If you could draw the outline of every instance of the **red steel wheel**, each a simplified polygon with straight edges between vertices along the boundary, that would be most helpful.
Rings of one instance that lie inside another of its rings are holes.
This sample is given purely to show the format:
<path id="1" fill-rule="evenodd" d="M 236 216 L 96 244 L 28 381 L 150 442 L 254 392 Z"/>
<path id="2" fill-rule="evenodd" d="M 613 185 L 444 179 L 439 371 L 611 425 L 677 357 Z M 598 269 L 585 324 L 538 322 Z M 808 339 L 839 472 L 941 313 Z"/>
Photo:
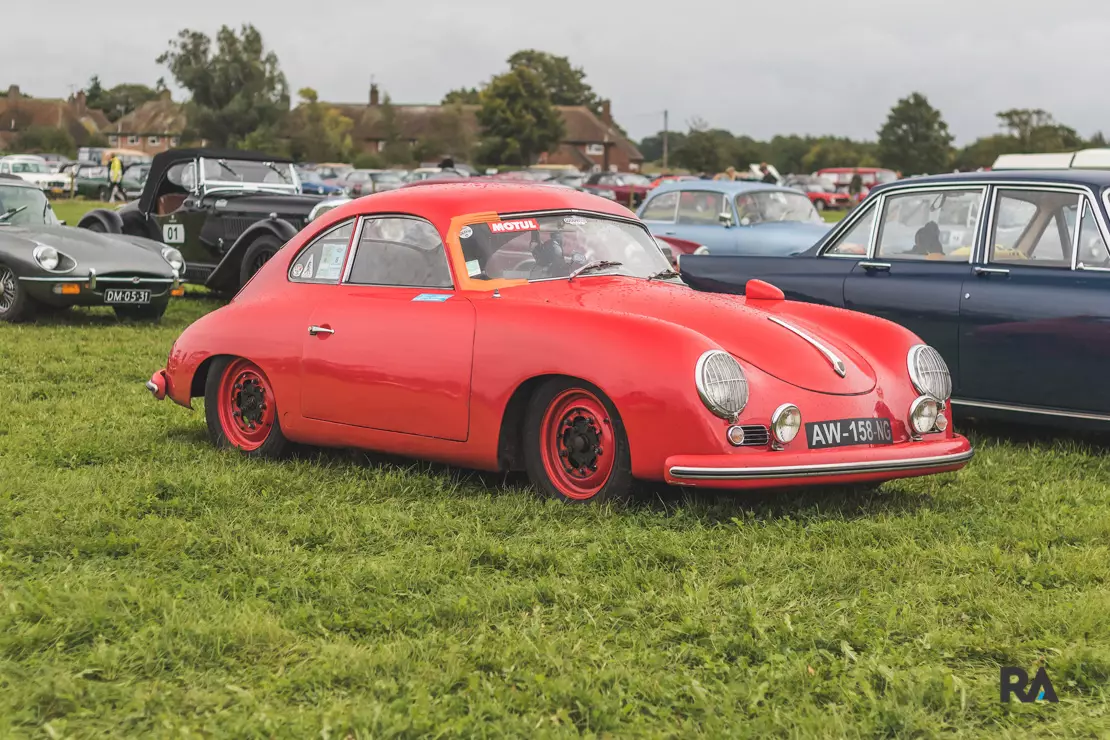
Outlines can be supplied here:
<path id="1" fill-rule="evenodd" d="M 277 456 L 284 452 L 287 442 L 280 428 L 274 391 L 264 373 L 257 365 L 243 358 L 227 358 L 217 362 L 211 367 L 206 386 L 205 405 L 210 437 L 218 447 L 232 447 L 249 454 Z"/>
<path id="2" fill-rule="evenodd" d="M 576 383 L 567 378 L 547 382 L 532 398 L 526 420 L 525 441 L 526 465 L 536 487 L 566 501 L 577 502 L 623 498 L 628 492 L 631 482 L 628 446 L 623 427 L 615 411 L 600 392 L 584 383 Z"/>

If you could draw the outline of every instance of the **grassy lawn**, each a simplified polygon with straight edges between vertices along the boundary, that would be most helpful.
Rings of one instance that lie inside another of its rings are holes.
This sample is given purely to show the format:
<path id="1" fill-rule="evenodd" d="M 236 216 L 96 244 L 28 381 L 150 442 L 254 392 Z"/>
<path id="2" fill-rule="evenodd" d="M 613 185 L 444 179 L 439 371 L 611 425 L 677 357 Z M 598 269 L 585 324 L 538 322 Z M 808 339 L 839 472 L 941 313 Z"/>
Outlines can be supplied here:
<path id="1" fill-rule="evenodd" d="M 971 430 L 980 454 L 959 474 L 885 484 L 879 492 L 835 491 L 644 500 L 625 509 L 563 506 L 538 500 L 521 481 L 343 452 L 321 452 L 274 464 L 214 451 L 206 442 L 202 412 L 154 402 L 142 386 L 184 326 L 218 304 L 194 296 L 175 303 L 160 326 L 121 324 L 106 310 L 75 312 L 34 324 L 0 329 L 0 737 L 121 737 L 338 738 L 461 736 L 758 737 L 1106 736 L 1110 731 L 1110 467 L 1104 449 L 1082 440 Z M 999 704 L 999 665 L 1046 666 L 1060 704 Z"/>
<path id="2" fill-rule="evenodd" d="M 71 226 L 76 226 L 80 218 L 87 212 L 96 208 L 106 208 L 115 209 L 122 203 L 107 203 L 77 199 L 58 199 L 50 201 L 57 218 L 64 221 Z"/>

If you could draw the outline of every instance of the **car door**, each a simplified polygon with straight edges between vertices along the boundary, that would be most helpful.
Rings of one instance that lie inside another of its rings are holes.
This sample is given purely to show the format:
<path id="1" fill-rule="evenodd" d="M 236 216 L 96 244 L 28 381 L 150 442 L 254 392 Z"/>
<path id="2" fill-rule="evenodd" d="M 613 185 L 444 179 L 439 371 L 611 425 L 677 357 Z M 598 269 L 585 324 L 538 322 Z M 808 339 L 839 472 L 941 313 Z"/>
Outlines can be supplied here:
<path id="1" fill-rule="evenodd" d="M 870 257 L 855 264 L 844 285 L 845 307 L 891 320 L 907 328 L 941 353 L 958 388 L 960 295 L 964 282 L 971 274 L 971 258 L 979 234 L 985 187 L 949 186 L 929 188 L 913 188 L 883 194 L 880 205 L 880 219 Z"/>
<path id="2" fill-rule="evenodd" d="M 1110 258 L 1102 214 L 1096 202 L 1081 188 L 1019 186 L 1014 188 L 998 187 L 993 194 L 991 235 L 963 289 L 960 325 L 960 400 L 1018 408 L 1033 407 L 1110 415 L 1110 394 L 1106 390 L 1110 351 Z"/>
<path id="3" fill-rule="evenodd" d="M 336 249 L 299 255 L 292 268 L 294 272 L 333 275 L 345 269 L 344 278 L 331 297 L 315 306 L 305 332 L 301 363 L 302 392 L 301 409 L 304 417 L 333 423 L 459 441 L 467 440 L 475 312 L 469 301 L 454 290 L 443 243 L 436 230 L 429 222 L 409 216 L 362 217 L 354 241 L 354 250 L 344 266 Z"/>

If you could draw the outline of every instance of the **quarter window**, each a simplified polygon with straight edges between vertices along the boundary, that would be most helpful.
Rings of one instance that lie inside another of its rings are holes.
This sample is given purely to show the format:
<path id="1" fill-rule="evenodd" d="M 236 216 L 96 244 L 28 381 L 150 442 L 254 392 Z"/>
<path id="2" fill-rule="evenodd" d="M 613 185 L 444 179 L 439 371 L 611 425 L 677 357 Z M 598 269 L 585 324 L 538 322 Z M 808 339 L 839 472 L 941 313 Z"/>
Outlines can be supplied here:
<path id="1" fill-rule="evenodd" d="M 642 220 L 673 223 L 675 219 L 676 206 L 679 199 L 679 194 L 677 190 L 671 192 L 663 193 L 656 196 L 649 201 L 643 212 Z"/>
<path id="2" fill-rule="evenodd" d="M 1074 233 L 1079 196 L 1075 193 L 1011 189 L 1000 189 L 997 193 L 995 211 L 995 223 L 990 243 L 990 260 L 993 263 L 1071 268 L 1071 247 Z"/>
<path id="3" fill-rule="evenodd" d="M 396 217 L 366 218 L 364 220 L 347 283 L 365 285 L 451 289 L 453 285 L 443 243 L 437 230 L 428 222 L 413 218 Z"/>
<path id="4" fill-rule="evenodd" d="M 1101 233 L 1091 203 L 1085 203 L 1083 215 L 1080 225 L 1078 240 L 1079 251 L 1078 261 L 1083 267 L 1110 268 L 1110 250 Z"/>
<path id="5" fill-rule="evenodd" d="M 715 225 L 719 223 L 720 214 L 726 211 L 732 213 L 724 194 L 706 191 L 684 191 L 679 199 L 677 220 L 678 224 L 693 225 Z"/>
<path id="6" fill-rule="evenodd" d="M 348 247 L 354 228 L 354 220 L 349 220 L 327 231 L 302 250 L 290 267 L 289 278 L 292 282 L 310 283 L 335 284 L 339 281 Z"/>
<path id="7" fill-rule="evenodd" d="M 860 218 L 851 228 L 828 247 L 822 254 L 827 255 L 849 257 L 862 257 L 867 255 L 870 241 L 870 236 L 877 208 L 873 206 L 868 206 L 868 212 Z"/>
<path id="8" fill-rule="evenodd" d="M 964 190 L 918 191 L 886 196 L 878 241 L 877 255 L 883 259 L 938 260 L 968 262 L 977 237 L 981 213 L 982 190 Z"/>

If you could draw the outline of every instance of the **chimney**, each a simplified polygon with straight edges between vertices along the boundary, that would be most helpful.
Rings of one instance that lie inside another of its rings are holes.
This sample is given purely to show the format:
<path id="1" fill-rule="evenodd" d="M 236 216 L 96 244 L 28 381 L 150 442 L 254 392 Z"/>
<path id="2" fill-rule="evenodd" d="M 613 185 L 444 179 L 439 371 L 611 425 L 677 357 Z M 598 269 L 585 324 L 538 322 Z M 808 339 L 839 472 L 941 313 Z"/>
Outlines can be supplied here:
<path id="1" fill-rule="evenodd" d="M 610 126 L 614 123 L 611 114 L 611 105 L 610 100 L 606 99 L 601 102 L 601 114 L 602 120 L 606 125 Z"/>
<path id="2" fill-rule="evenodd" d="M 87 111 L 87 100 L 85 90 L 78 90 L 73 97 L 74 108 L 79 116 L 83 116 Z"/>
<path id="3" fill-rule="evenodd" d="M 159 92 L 159 99 L 163 101 L 172 101 L 172 92 L 168 89 L 164 89 Z"/>
<path id="4" fill-rule="evenodd" d="M 370 106 L 375 106 L 379 105 L 379 91 L 378 87 L 376 83 L 372 83 L 370 87 L 370 93 L 369 102 Z"/>

